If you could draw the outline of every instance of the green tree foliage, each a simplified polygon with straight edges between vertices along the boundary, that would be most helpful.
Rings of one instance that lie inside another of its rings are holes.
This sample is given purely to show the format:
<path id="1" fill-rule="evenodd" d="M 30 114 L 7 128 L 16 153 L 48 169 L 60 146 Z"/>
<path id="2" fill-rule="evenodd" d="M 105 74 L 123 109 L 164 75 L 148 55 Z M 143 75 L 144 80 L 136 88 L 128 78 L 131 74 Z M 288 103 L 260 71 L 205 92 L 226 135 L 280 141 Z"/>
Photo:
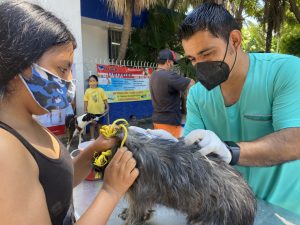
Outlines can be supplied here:
<path id="1" fill-rule="evenodd" d="M 166 6 L 157 6 L 149 11 L 148 19 L 144 28 L 134 30 L 131 35 L 131 41 L 128 48 L 126 59 L 136 60 L 141 61 L 156 62 L 158 51 L 164 48 L 169 48 L 182 55 L 184 55 L 181 44 L 176 35 L 179 26 L 181 22 L 185 17 L 184 13 L 179 13 L 175 5 L 175 11 L 166 8 Z M 263 22 L 265 17 L 264 13 L 265 5 L 265 1 L 260 0 L 246 1 L 245 0 L 241 6 L 241 0 L 230 0 L 225 2 L 225 6 L 232 14 L 237 15 L 242 6 L 243 11 L 242 15 L 243 25 L 242 33 L 243 37 L 243 49 L 248 52 L 264 52 L 266 48 L 267 27 L 267 23 Z M 290 11 L 287 5 L 284 20 L 284 22 L 277 33 L 273 33 L 271 43 L 271 52 L 277 52 L 298 55 L 300 46 L 299 42 L 300 30 L 299 24 L 293 12 Z M 190 62 L 184 59 L 179 60 L 179 66 L 182 73 L 190 77 L 194 77 L 195 72 Z M 295 2 L 299 4 L 300 0 Z M 178 4 L 177 7 L 182 5 Z"/>
<path id="2" fill-rule="evenodd" d="M 243 41 L 242 44 L 243 49 L 247 52 L 264 52 L 265 48 L 265 33 L 260 25 L 252 22 L 248 22 L 248 24 L 242 28 Z"/>
<path id="3" fill-rule="evenodd" d="M 170 48 L 177 52 L 182 53 L 183 51 L 180 43 L 177 38 L 177 32 L 180 22 L 184 19 L 184 14 L 177 13 L 171 10 L 161 7 L 157 7 L 150 10 L 149 13 L 146 24 L 143 28 L 134 30 L 131 35 L 131 42 L 128 47 L 128 51 L 126 57 L 126 59 L 155 62 L 158 53 L 160 49 L 166 48 Z"/>
<path id="4" fill-rule="evenodd" d="M 278 44 L 277 49 L 278 49 L 280 53 L 292 54 L 297 56 L 300 57 L 300 26 L 299 22 L 291 11 L 287 11 L 286 13 L 284 25 L 281 27 L 281 31 L 279 36 L 278 39 Z M 297 0 L 296 4 L 300 5 L 300 1 L 298 0 Z"/>
<path id="5" fill-rule="evenodd" d="M 177 37 L 177 32 L 180 24 L 185 16 L 183 13 L 178 13 L 163 7 L 158 6 L 148 11 L 149 13 L 146 24 L 143 28 L 137 29 L 132 32 L 131 37 L 131 41 L 129 44 L 126 56 L 126 59 L 131 60 L 146 61 L 155 63 L 158 53 L 161 49 L 168 48 L 172 49 L 177 53 L 182 56 L 184 53 L 180 42 Z M 185 76 L 194 77 L 195 71 L 188 59 L 181 58 L 177 69 Z"/>
<path id="6" fill-rule="evenodd" d="M 282 35 L 280 39 L 280 42 L 279 49 L 281 53 L 291 54 L 300 57 L 300 24 L 293 26 L 288 26 L 286 25 L 284 29 L 285 31 Z"/>
<path id="7" fill-rule="evenodd" d="M 155 0 L 146 0 L 142 1 L 128 0 L 107 0 L 106 2 L 112 11 L 114 11 L 116 15 L 124 17 L 123 18 L 123 28 L 121 37 L 121 41 L 118 54 L 118 60 L 123 60 L 126 54 L 127 49 L 131 31 L 131 27 L 133 14 L 133 11 L 135 15 L 140 15 L 143 9 L 148 9 L 152 6 L 159 3 Z"/>

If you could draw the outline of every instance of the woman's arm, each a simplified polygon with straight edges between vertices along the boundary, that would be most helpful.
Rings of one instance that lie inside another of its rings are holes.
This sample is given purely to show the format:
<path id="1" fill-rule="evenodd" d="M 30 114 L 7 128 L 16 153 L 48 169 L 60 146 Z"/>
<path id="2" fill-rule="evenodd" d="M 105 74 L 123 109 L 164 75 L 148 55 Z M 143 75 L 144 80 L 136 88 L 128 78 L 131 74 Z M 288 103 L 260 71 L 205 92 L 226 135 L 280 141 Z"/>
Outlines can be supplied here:
<path id="1" fill-rule="evenodd" d="M 113 158 L 109 164 L 106 168 L 103 185 L 97 196 L 94 201 L 84 214 L 80 218 L 75 225 L 82 225 L 86 224 L 91 225 L 105 225 L 114 209 L 121 198 L 133 183 L 137 177 L 140 172 L 135 168 L 136 162 L 132 156 L 132 153 L 124 147 L 118 150 Z"/>
<path id="2" fill-rule="evenodd" d="M 0 210 L 1 224 L 10 225 L 28 225 L 37 224 L 50 225 L 51 223 L 43 188 L 39 181 L 39 169 L 34 159 L 28 151 L 15 137 L 3 130 L 0 130 Z"/>
<path id="3" fill-rule="evenodd" d="M 51 222 L 47 206 L 44 190 L 39 181 L 39 171 L 35 161 L 29 152 L 20 142 L 5 131 L 0 130 L 0 180 L 0 212 L 1 224 L 10 225 L 29 225 L 36 224 L 51 225 Z M 132 153 L 125 148 L 121 148 L 117 152 L 109 164 L 106 168 L 103 185 L 94 201 L 88 209 L 80 218 L 76 224 L 81 225 L 102 225 L 106 224 L 113 210 L 121 198 L 137 177 L 139 173 L 135 167 L 137 162 L 132 158 Z"/>
<path id="4" fill-rule="evenodd" d="M 116 143 L 116 139 L 114 138 L 108 138 L 110 139 L 104 138 L 101 134 L 94 142 L 86 147 L 78 156 L 73 159 L 74 171 L 74 182 L 73 187 L 77 186 L 83 179 L 87 177 L 90 172 L 92 168 L 92 160 L 95 152 L 102 152 L 111 149 Z"/>

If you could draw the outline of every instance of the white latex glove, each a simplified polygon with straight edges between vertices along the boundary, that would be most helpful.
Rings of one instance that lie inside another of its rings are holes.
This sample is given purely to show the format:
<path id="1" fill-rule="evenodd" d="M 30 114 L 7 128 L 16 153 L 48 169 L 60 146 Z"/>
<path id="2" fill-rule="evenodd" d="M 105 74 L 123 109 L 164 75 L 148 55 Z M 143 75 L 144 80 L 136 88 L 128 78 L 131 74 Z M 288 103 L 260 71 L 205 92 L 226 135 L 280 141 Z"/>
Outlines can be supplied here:
<path id="1" fill-rule="evenodd" d="M 150 138 L 153 138 L 164 139 L 176 142 L 179 141 L 173 135 L 168 132 L 164 130 L 160 129 L 153 130 L 149 129 L 146 130 L 142 128 L 134 126 L 131 126 L 127 128 L 130 130 L 134 130 L 132 131 L 138 132 Z"/>
<path id="2" fill-rule="evenodd" d="M 157 138 L 164 139 L 176 142 L 178 142 L 178 139 L 173 136 L 173 135 L 166 131 L 162 129 L 157 129 L 151 130 L 153 129 L 147 129 L 147 133 L 151 135 L 153 139 L 154 138 Z"/>
<path id="3" fill-rule="evenodd" d="M 144 129 L 136 126 L 129 126 L 128 129 L 129 131 L 133 131 L 141 134 L 147 136 L 147 137 L 152 138 L 151 135 L 147 132 L 148 131 Z"/>
<path id="4" fill-rule="evenodd" d="M 187 145 L 191 145 L 198 141 L 198 145 L 202 148 L 198 151 L 203 155 L 207 155 L 211 153 L 215 153 L 216 154 L 224 161 L 229 164 L 232 158 L 232 156 L 230 152 L 226 146 L 219 138 L 215 133 L 209 130 L 197 129 L 198 130 L 194 130 L 187 135 L 184 139 L 184 140 Z"/>

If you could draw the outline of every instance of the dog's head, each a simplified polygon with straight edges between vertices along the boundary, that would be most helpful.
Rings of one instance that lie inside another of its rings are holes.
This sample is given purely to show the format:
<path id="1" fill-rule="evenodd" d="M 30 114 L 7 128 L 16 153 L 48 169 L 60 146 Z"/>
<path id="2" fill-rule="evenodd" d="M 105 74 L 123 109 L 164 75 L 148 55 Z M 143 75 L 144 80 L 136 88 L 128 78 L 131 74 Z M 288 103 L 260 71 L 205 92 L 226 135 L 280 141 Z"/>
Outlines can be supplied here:
<path id="1" fill-rule="evenodd" d="M 140 162 L 146 163 L 145 161 L 149 161 L 147 163 L 151 163 L 151 160 L 156 160 L 158 158 L 166 158 L 166 152 L 172 152 L 176 155 L 177 150 L 183 148 L 187 149 L 183 140 L 179 140 L 177 143 L 169 139 L 165 139 L 153 136 L 146 132 L 143 128 L 137 129 L 130 129 L 130 126 L 128 129 L 128 135 L 126 140 L 125 145 L 133 154 L 136 160 L 137 160 L 137 164 L 142 163 Z M 124 131 L 117 134 L 118 139 L 122 141 L 124 136 Z M 151 155 L 155 157 L 156 159 L 147 157 Z M 186 151 L 192 151 L 192 148 L 190 148 Z M 152 164 L 155 165 L 155 163 Z"/>
<path id="2" fill-rule="evenodd" d="M 82 118 L 82 121 L 90 121 L 96 118 L 96 116 L 90 113 L 86 113 Z"/>
<path id="3" fill-rule="evenodd" d="M 93 121 L 91 120 L 93 120 L 97 117 L 94 115 L 89 113 L 85 113 L 87 114 L 84 114 L 80 116 L 79 116 L 76 118 L 77 122 L 77 127 L 80 127 L 82 129 L 87 125 Z"/>

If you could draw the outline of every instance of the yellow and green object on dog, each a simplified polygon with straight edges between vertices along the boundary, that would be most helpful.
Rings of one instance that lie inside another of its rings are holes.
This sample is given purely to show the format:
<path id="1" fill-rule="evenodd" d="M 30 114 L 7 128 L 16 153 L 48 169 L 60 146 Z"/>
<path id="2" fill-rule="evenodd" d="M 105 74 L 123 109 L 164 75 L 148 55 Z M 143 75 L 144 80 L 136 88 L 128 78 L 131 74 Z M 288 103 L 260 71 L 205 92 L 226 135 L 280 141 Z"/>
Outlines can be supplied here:
<path id="1" fill-rule="evenodd" d="M 122 141 L 120 147 L 123 147 L 127 138 L 128 134 L 127 128 L 128 124 L 128 122 L 124 119 L 117 119 L 110 125 L 105 125 L 101 127 L 99 131 L 103 136 L 107 138 L 114 137 L 121 131 L 123 130 L 124 134 L 123 140 Z M 112 150 L 109 149 L 100 153 L 95 153 L 94 156 L 92 163 L 94 169 L 96 173 L 95 175 L 95 179 L 100 179 L 104 170 L 106 166 L 109 162 L 112 157 Z"/>

